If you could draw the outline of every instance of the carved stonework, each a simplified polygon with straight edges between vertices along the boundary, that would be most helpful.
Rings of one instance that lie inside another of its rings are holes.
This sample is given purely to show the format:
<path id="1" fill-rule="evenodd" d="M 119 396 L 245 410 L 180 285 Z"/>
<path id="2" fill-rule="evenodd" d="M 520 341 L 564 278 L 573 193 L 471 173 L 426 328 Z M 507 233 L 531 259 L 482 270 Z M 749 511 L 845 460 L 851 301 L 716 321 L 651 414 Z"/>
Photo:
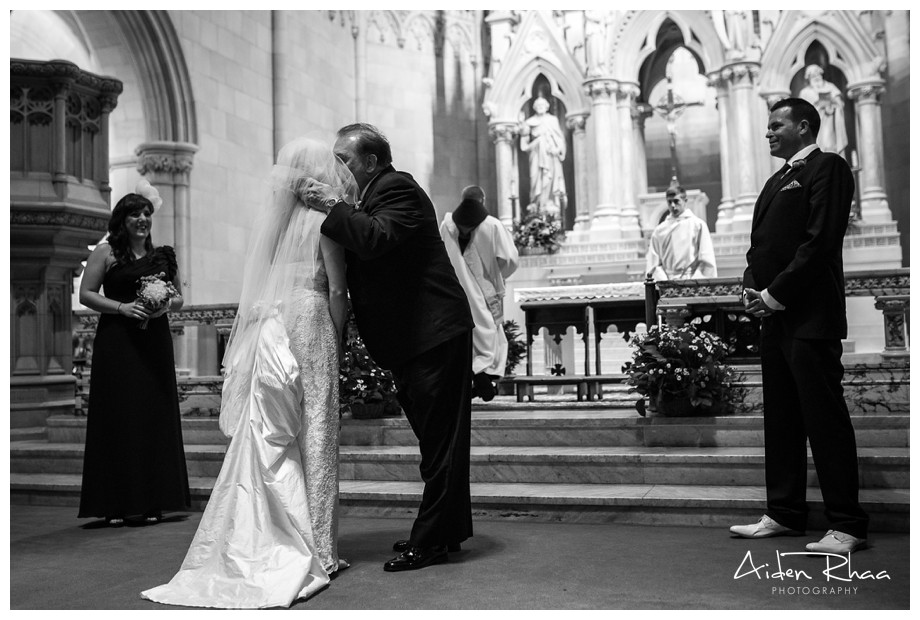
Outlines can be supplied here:
<path id="1" fill-rule="evenodd" d="M 592 300 L 598 299 L 639 298 L 644 297 L 644 283 L 637 282 L 614 283 L 568 286 L 557 286 L 533 288 L 521 288 L 515 290 L 515 301 L 519 303 L 574 299 Z"/>
<path id="2" fill-rule="evenodd" d="M 123 86 L 120 80 L 106 76 L 99 76 L 82 70 L 75 64 L 65 60 L 39 61 L 34 61 L 19 59 L 11 59 L 10 66 L 10 72 L 11 82 L 15 82 L 19 78 L 37 78 L 43 80 L 53 80 L 59 83 L 70 83 L 103 92 L 108 96 L 116 96 L 122 92 Z"/>
<path id="3" fill-rule="evenodd" d="M 641 91 L 637 84 L 623 82 L 618 84 L 617 91 L 617 98 L 618 102 L 628 101 L 630 105 L 634 104 Z"/>
<path id="4" fill-rule="evenodd" d="M 616 80 L 602 79 L 594 79 L 586 82 L 584 86 L 586 94 L 593 100 L 608 100 L 615 96 L 618 91 L 619 84 Z"/>
<path id="5" fill-rule="evenodd" d="M 23 209 L 11 209 L 11 226 L 39 226 L 72 227 L 104 233 L 107 229 L 109 214 L 91 215 L 81 214 L 70 212 L 29 210 Z"/>
<path id="6" fill-rule="evenodd" d="M 141 145 L 135 150 L 138 156 L 137 169 L 140 174 L 155 173 L 161 172 L 173 174 L 178 173 L 182 174 L 190 172 L 193 166 L 193 152 L 180 152 L 170 149 L 159 149 L 155 147 L 148 150 L 146 145 Z"/>
<path id="7" fill-rule="evenodd" d="M 497 123 L 489 125 L 489 134 L 494 143 L 506 142 L 510 143 L 518 134 L 518 125 L 514 123 Z"/>
<path id="8" fill-rule="evenodd" d="M 756 82 L 760 74 L 760 67 L 757 63 L 743 62 L 725 66 L 719 71 L 709 75 L 707 84 L 717 88 L 723 86 L 737 86 L 741 85 L 750 86 Z"/>
<path id="9" fill-rule="evenodd" d="M 898 270 L 889 270 L 848 274 L 845 279 L 845 295 L 850 296 L 884 296 L 909 295 L 910 289 L 910 269 L 900 269 Z"/>
<path id="10" fill-rule="evenodd" d="M 577 114 L 566 117 L 566 127 L 575 133 L 584 132 L 586 127 L 586 123 L 588 116 L 587 114 Z"/>
<path id="11" fill-rule="evenodd" d="M 710 278 L 708 279 L 680 280 L 661 281 L 657 283 L 661 299 L 670 299 L 694 297 L 713 297 L 732 296 L 740 298 L 742 291 L 742 286 L 740 278 Z"/>
<path id="12" fill-rule="evenodd" d="M 847 89 L 847 96 L 856 101 L 869 101 L 875 103 L 879 103 L 881 95 L 885 93 L 885 87 L 881 84 L 867 84 Z"/>
<path id="13" fill-rule="evenodd" d="M 899 295 L 897 296 L 882 296 L 876 297 L 875 308 L 882 311 L 884 319 L 885 349 L 882 354 L 889 356 L 909 355 L 907 347 L 910 303 L 909 295 Z"/>
<path id="14" fill-rule="evenodd" d="M 675 327 L 679 327 L 685 324 L 687 319 L 693 315 L 687 306 L 671 306 L 663 307 L 659 306 L 659 314 L 669 326 Z"/>

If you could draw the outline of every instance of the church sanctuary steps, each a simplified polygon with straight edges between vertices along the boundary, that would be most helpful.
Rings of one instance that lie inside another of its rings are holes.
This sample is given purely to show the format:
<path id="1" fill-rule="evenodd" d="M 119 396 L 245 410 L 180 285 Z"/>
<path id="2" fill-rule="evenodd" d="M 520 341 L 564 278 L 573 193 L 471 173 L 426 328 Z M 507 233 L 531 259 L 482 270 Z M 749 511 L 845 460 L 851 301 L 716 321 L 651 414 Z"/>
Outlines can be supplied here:
<path id="1" fill-rule="evenodd" d="M 762 416 L 754 414 L 699 418 L 638 417 L 629 399 L 577 402 L 569 397 L 548 395 L 535 403 L 517 403 L 513 397 L 498 397 L 490 403 L 475 403 L 471 439 L 471 480 L 476 518 L 725 526 L 763 510 Z M 341 456 L 342 513 L 357 516 L 412 516 L 422 493 L 417 471 L 419 455 L 410 427 L 403 417 L 377 420 L 343 420 Z M 862 496 L 877 530 L 907 531 L 909 515 L 909 416 L 881 411 L 853 413 L 859 448 Z M 74 416 L 54 416 L 48 420 L 47 436 L 11 442 L 11 502 L 77 506 L 79 497 L 86 419 Z M 226 445 L 215 416 L 184 416 L 183 428 L 194 508 L 203 509 L 221 464 Z M 809 500 L 813 505 L 813 529 L 822 529 L 820 495 L 814 470 L 809 471 Z"/>

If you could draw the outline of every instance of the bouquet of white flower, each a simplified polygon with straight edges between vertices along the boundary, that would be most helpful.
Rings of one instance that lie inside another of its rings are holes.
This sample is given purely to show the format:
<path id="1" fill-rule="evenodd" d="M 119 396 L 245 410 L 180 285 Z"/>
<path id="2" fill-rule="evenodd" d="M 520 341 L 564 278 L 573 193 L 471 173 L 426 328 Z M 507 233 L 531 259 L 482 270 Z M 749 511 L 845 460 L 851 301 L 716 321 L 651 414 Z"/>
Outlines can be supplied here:
<path id="1" fill-rule="evenodd" d="M 137 293 L 138 297 L 137 301 L 143 304 L 148 311 L 155 312 L 167 306 L 172 299 L 179 296 L 179 294 L 173 283 L 167 280 L 165 272 L 161 272 L 155 275 L 145 276 L 139 279 L 140 287 Z M 148 329 L 149 318 L 142 320 L 139 326 L 142 329 Z"/>

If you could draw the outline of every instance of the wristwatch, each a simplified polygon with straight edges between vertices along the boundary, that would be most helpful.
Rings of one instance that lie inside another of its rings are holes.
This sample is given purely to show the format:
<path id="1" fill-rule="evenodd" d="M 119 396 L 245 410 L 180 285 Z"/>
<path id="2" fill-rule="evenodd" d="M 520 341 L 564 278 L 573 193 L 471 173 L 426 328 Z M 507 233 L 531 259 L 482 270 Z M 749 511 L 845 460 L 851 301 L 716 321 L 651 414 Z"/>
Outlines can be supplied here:
<path id="1" fill-rule="evenodd" d="M 335 198 L 329 197 L 331 198 L 326 199 L 323 203 L 326 208 L 326 212 L 328 213 L 331 208 L 339 201 Z"/>

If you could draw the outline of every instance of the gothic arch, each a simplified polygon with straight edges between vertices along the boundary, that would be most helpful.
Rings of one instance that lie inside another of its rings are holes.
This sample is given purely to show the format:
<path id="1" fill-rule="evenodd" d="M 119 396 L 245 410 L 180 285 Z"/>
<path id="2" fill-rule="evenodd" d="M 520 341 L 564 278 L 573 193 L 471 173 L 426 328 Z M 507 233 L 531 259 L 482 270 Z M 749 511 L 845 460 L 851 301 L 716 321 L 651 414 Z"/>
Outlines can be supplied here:
<path id="1" fill-rule="evenodd" d="M 569 114 L 586 112 L 590 107 L 583 89 L 581 71 L 557 36 L 555 28 L 549 25 L 539 12 L 535 11 L 530 13 L 519 27 L 519 31 L 483 104 L 486 114 L 492 121 L 517 122 L 519 113 L 524 103 L 531 98 L 531 86 L 538 75 L 543 74 L 550 83 L 552 94 L 563 102 Z M 540 42 L 536 45 L 532 42 L 536 39 Z"/>
<path id="2" fill-rule="evenodd" d="M 608 53 L 611 69 L 611 77 L 620 81 L 635 82 L 642 62 L 655 51 L 656 35 L 664 22 L 669 19 L 678 27 L 683 35 L 684 45 L 701 58 L 704 65 L 704 74 L 713 71 L 725 64 L 724 53 L 717 33 L 707 11 L 627 11 L 614 35 Z"/>
<path id="3" fill-rule="evenodd" d="M 78 22 L 91 45 L 98 50 L 105 49 L 107 54 L 99 56 L 104 69 L 127 82 L 135 81 L 144 120 L 143 135 L 132 137 L 140 141 L 197 142 L 197 128 L 191 82 L 177 34 L 166 11 L 81 11 L 71 12 Z M 122 45 L 112 46 L 110 41 L 94 40 L 99 33 L 108 30 L 120 30 Z M 130 67 L 135 74 L 121 76 Z"/>
<path id="4" fill-rule="evenodd" d="M 789 95 L 789 79 L 805 66 L 805 52 L 813 42 L 818 41 L 825 47 L 833 64 L 843 72 L 849 86 L 868 83 L 880 83 L 883 79 L 884 60 L 853 11 L 836 11 L 830 16 L 804 21 L 802 11 L 784 11 L 765 49 L 762 62 L 760 90 L 763 96 Z"/>

